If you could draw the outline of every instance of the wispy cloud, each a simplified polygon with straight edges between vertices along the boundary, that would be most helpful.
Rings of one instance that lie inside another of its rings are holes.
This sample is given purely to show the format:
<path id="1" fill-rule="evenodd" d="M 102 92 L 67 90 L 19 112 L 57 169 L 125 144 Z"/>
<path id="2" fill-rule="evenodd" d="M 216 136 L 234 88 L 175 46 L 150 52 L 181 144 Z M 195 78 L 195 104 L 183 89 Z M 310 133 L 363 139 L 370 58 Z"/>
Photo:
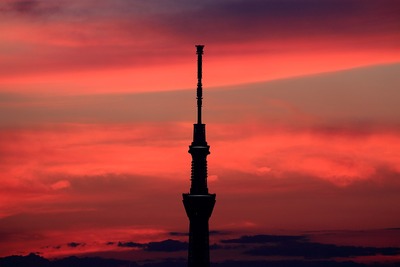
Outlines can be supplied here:
<path id="1" fill-rule="evenodd" d="M 263 63 L 259 61 L 247 64 L 250 70 L 245 76 L 255 73 L 259 80 L 263 75 L 257 75 L 261 68 L 274 70 L 282 61 L 282 56 L 289 55 L 293 63 L 301 59 L 294 59 L 302 53 L 309 54 L 308 60 L 315 61 L 318 66 L 324 65 L 318 59 L 330 53 L 339 54 L 330 59 L 331 64 L 325 68 L 335 69 L 339 68 L 331 65 L 333 60 L 339 61 L 341 66 L 352 65 L 361 60 L 365 64 L 372 64 L 398 61 L 397 45 L 399 41 L 397 27 L 399 5 L 393 1 L 322 1 L 303 0 L 299 1 L 224 1 L 217 2 L 205 1 L 200 4 L 193 1 L 175 1 L 176 7 L 168 7 L 161 1 L 115 1 L 111 4 L 106 1 L 83 1 L 76 3 L 65 1 L 55 3 L 50 1 L 8 1 L 2 6 L 3 13 L 14 12 L 12 17 L 6 16 L 9 22 L 3 25 L 2 50 L 6 52 L 0 65 L 2 80 L 8 80 L 21 75 L 38 76 L 57 74 L 73 73 L 75 78 L 83 71 L 91 71 L 128 69 L 140 72 L 143 67 L 164 66 L 164 71 L 167 63 L 179 66 L 177 73 L 181 73 L 187 66 L 191 48 L 195 42 L 204 42 L 214 48 L 209 53 L 209 58 L 222 62 L 228 57 L 245 58 L 249 56 L 265 59 Z M 226 84 L 236 76 L 231 75 L 224 78 Z M 312 58 L 312 54 L 319 51 L 319 57 Z M 291 66 L 284 66 L 285 71 L 290 72 Z M 222 70 L 218 65 L 212 68 Z M 274 59 L 275 55 L 280 55 L 279 59 Z M 317 68 L 308 71 L 315 72 Z"/>

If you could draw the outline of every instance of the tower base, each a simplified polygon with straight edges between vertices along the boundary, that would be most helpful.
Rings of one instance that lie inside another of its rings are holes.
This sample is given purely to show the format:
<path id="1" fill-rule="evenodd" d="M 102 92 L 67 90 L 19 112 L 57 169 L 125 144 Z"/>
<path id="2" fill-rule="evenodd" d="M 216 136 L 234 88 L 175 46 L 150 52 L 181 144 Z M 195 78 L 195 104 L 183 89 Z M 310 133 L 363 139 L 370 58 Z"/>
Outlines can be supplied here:
<path id="1" fill-rule="evenodd" d="M 188 267 L 210 267 L 209 244 L 209 230 L 208 221 L 212 213 L 215 203 L 216 194 L 199 195 L 183 194 L 183 201 L 185 209 L 190 221 L 189 232 L 189 240 L 188 263 Z"/>

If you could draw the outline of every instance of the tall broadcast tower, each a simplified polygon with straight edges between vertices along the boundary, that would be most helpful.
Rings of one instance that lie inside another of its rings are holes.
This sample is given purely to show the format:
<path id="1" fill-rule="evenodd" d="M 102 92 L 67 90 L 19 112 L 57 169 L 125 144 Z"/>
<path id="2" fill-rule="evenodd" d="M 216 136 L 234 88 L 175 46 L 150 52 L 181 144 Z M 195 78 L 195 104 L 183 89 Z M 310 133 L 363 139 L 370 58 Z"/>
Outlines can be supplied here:
<path id="1" fill-rule="evenodd" d="M 204 45 L 196 45 L 198 58 L 198 70 L 197 74 L 198 78 L 197 89 L 197 122 L 194 126 L 193 141 L 189 147 L 189 152 L 192 156 L 191 171 L 191 184 L 190 193 L 183 193 L 183 203 L 190 222 L 189 231 L 188 267 L 210 267 L 209 246 L 209 229 L 208 222 L 213 210 L 215 203 L 216 194 L 209 194 L 207 186 L 207 155 L 210 154 L 209 149 L 210 148 L 206 141 L 205 124 L 202 123 L 202 58 Z"/>

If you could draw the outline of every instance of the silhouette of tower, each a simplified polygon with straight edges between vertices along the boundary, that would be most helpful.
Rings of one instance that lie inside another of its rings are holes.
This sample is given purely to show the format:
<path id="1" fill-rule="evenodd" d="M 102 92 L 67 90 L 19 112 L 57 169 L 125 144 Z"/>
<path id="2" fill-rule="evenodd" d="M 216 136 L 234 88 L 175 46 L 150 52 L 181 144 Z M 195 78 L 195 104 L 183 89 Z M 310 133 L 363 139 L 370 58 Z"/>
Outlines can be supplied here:
<path id="1" fill-rule="evenodd" d="M 209 246 L 209 229 L 208 222 L 213 210 L 215 202 L 216 194 L 209 194 L 207 186 L 207 162 L 206 158 L 209 153 L 209 146 L 206 141 L 205 124 L 202 124 L 202 58 L 204 45 L 196 45 L 198 58 L 198 65 L 197 102 L 197 122 L 194 126 L 193 141 L 189 147 L 189 152 L 192 156 L 191 171 L 191 184 L 190 193 L 183 193 L 183 203 L 190 222 L 189 229 L 189 240 L 188 263 L 188 267 L 210 267 Z"/>

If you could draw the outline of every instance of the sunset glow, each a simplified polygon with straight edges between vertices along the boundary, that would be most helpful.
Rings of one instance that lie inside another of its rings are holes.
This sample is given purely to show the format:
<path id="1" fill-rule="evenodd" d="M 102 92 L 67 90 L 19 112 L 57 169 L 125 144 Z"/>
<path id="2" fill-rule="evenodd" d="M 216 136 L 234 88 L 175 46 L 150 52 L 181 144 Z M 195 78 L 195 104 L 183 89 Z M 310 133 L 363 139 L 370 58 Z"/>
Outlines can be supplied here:
<path id="1" fill-rule="evenodd" d="M 127 1 L 85 0 L 81 1 L 8 0 L 0 2 L 0 257 L 36 252 L 48 258 L 84 255 L 140 261 L 169 258 L 149 245 L 171 239 L 186 242 L 187 222 L 180 196 L 190 188 L 190 156 L 187 152 L 195 119 L 196 58 L 194 44 L 204 44 L 204 116 L 211 153 L 208 159 L 210 192 L 217 192 L 217 205 L 210 223 L 215 232 L 210 239 L 221 247 L 227 244 L 251 244 L 238 238 L 242 235 L 271 234 L 301 236 L 293 242 L 400 248 L 400 107 L 400 31 L 400 3 L 391 0 L 265 1 Z M 221 262 L 237 255 L 237 261 L 251 257 L 287 257 L 279 254 L 235 253 L 216 247 L 214 260 Z M 369 262 L 381 255 L 386 262 L 400 261 L 400 253 L 377 253 L 369 255 L 357 254 L 348 257 L 357 262 Z M 365 231 L 371 238 L 362 235 L 357 231 Z M 171 256 L 178 258 L 180 250 Z"/>

